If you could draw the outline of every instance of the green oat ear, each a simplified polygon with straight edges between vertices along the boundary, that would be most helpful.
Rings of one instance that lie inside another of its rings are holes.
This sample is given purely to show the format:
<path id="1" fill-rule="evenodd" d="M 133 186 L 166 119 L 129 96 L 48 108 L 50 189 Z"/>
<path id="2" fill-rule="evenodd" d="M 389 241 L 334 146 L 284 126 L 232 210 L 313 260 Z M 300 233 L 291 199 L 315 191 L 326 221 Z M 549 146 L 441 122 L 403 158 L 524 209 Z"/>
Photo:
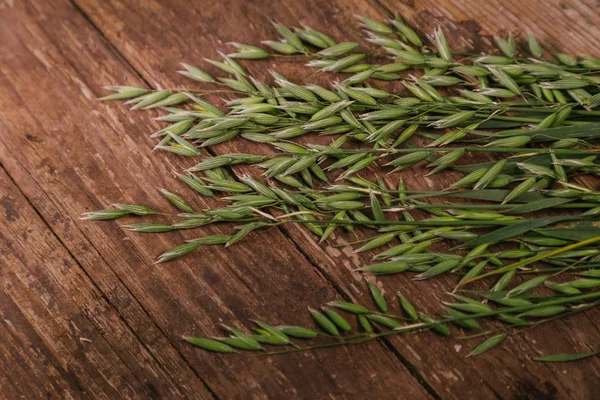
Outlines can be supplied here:
<path id="1" fill-rule="evenodd" d="M 163 127 L 150 135 L 165 158 L 180 156 L 188 170 L 175 176 L 186 185 L 180 194 L 158 189 L 175 209 L 172 213 L 128 202 L 113 204 L 114 208 L 83 213 L 83 220 L 128 219 L 121 227 L 134 232 L 164 234 L 177 230 L 193 231 L 211 224 L 222 233 L 196 237 L 160 254 L 156 264 L 171 261 L 209 245 L 238 246 L 253 232 L 296 223 L 317 236 L 320 243 L 335 237 L 375 260 L 350 271 L 357 276 L 372 274 L 386 280 L 399 273 L 419 281 L 443 275 L 456 278 L 452 293 L 455 302 L 443 302 L 443 317 L 418 312 L 407 298 L 398 294 L 397 313 L 376 284 L 366 278 L 365 289 L 375 306 L 364 306 L 356 299 L 334 300 L 308 312 L 323 334 L 299 325 L 271 325 L 256 320 L 252 335 L 224 325 L 230 337 L 203 338 L 185 337 L 186 341 L 208 351 L 223 353 L 254 351 L 275 354 L 360 343 L 403 332 L 430 330 L 447 337 L 459 329 L 486 329 L 486 318 L 504 324 L 470 353 L 471 357 L 496 347 L 518 329 L 577 313 L 600 304 L 600 251 L 596 248 L 599 241 L 600 192 L 589 183 L 589 177 L 599 177 L 600 110 L 600 60 L 590 56 L 574 57 L 558 51 L 552 60 L 543 59 L 543 48 L 531 33 L 527 38 L 529 57 L 521 57 L 513 36 L 493 38 L 502 55 L 454 53 L 440 27 L 435 29 L 431 48 L 399 15 L 385 22 L 359 16 L 369 50 L 362 51 L 360 41 L 337 41 L 311 27 L 291 28 L 272 22 L 278 37 L 261 42 L 279 55 L 253 44 L 230 43 L 236 51 L 203 61 L 219 75 L 214 77 L 194 65 L 184 64 L 178 73 L 209 88 L 144 88 L 126 85 L 105 87 L 111 93 L 100 100 L 122 100 L 134 110 L 149 109 L 162 114 L 156 119 Z M 254 67 L 241 61 L 268 58 L 274 69 L 292 56 L 316 73 L 305 81 L 270 70 L 271 80 L 256 79 Z M 598 354 L 544 356 L 538 361 L 567 362 Z M 202 96 L 223 93 L 229 100 L 213 105 Z M 186 201 L 194 194 L 204 197 L 200 211 Z M 324 343 L 300 347 L 294 341 L 316 338 Z M 433 190 L 407 190 L 403 177 L 415 188 L 431 183 Z M 554 276 L 580 272 L 575 278 L 558 279 Z M 245 149 L 243 153 L 226 153 L 229 146 Z M 546 216 L 541 213 L 560 209 L 560 216 Z M 476 291 L 466 287 L 477 280 L 482 285 Z M 483 153 L 486 162 L 476 163 L 476 154 Z M 323 87 L 311 82 L 320 73 Z M 360 235 L 349 244 L 343 235 Z M 385 81 L 398 81 L 398 85 L 381 87 Z M 270 352 L 269 346 L 293 346 Z"/>

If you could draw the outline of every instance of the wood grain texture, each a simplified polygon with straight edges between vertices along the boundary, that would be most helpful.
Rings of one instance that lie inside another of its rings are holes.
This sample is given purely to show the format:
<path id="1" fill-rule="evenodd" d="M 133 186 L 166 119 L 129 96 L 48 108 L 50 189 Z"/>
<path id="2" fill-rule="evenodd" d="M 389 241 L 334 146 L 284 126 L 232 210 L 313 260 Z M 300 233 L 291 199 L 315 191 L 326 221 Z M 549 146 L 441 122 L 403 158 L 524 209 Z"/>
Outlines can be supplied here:
<path id="1" fill-rule="evenodd" d="M 52 397 L 78 397 L 93 396 L 106 399 L 141 396 L 148 398 L 166 397 L 179 398 L 183 396 L 166 371 L 152 355 L 105 297 L 42 220 L 4 171 L 0 171 L 1 204 L 0 225 L 0 253 L 1 313 L 2 321 L 0 325 L 2 369 L 20 396 L 35 398 Z"/>
<path id="2" fill-rule="evenodd" d="M 189 197 L 190 193 L 168 175 L 190 165 L 176 156 L 149 153 L 155 143 L 146 136 L 158 127 L 147 112 L 130 112 L 115 103 L 105 105 L 96 101 L 105 84 L 149 84 L 155 88 L 190 84 L 174 74 L 180 61 L 201 64 L 202 57 L 214 57 L 230 40 L 253 44 L 276 35 L 268 22 L 272 18 L 291 25 L 305 23 L 341 39 L 360 37 L 353 14 L 384 17 L 386 8 L 399 11 L 414 26 L 430 33 L 436 24 L 446 27 L 451 44 L 470 50 L 489 49 L 493 44 L 488 35 L 516 28 L 533 31 L 550 48 L 569 49 L 573 54 L 594 52 L 600 39 L 596 1 L 543 2 L 413 1 L 398 2 L 322 1 L 243 2 L 124 1 L 58 0 L 48 4 L 42 0 L 0 3 L 0 62 L 0 159 L 4 169 L 0 198 L 9 198 L 9 208 L 26 210 L 16 221 L 6 207 L 1 233 L 13 246 L 0 247 L 1 312 L 13 324 L 0 331 L 0 384 L 4 394 L 82 398 L 93 393 L 99 398 L 358 398 L 594 398 L 600 396 L 598 358 L 564 366 L 531 363 L 532 354 L 592 350 L 600 340 L 597 310 L 510 338 L 506 346 L 476 358 L 465 360 L 466 347 L 457 353 L 454 341 L 428 333 L 404 336 L 368 345 L 289 356 L 255 359 L 219 356 L 200 352 L 180 341 L 181 334 L 216 335 L 219 322 L 256 319 L 310 324 L 305 308 L 342 296 L 368 301 L 364 286 L 351 270 L 368 260 L 351 253 L 350 236 L 336 236 L 323 248 L 304 229 L 293 227 L 254 234 L 248 241 L 226 249 L 211 249 L 165 265 L 152 265 L 158 253 L 196 235 L 230 232 L 226 228 L 160 235 L 130 234 L 114 223 L 78 222 L 79 213 L 121 202 L 143 203 L 166 209 L 167 205 L 154 188 L 165 187 Z M 453 281 L 446 279 L 415 283 L 404 276 L 380 280 L 390 301 L 398 290 L 414 299 L 420 308 L 435 311 Z M 427 182 L 414 170 L 403 175 L 411 188 L 427 188 L 445 183 L 434 178 Z M 248 151 L 248 142 L 236 141 L 216 146 L 217 153 Z M 289 62 L 280 68 L 290 77 L 309 75 L 297 63 Z M 68 321 L 72 319 L 92 342 L 77 343 L 76 331 L 69 331 Z M 248 65 L 262 78 L 274 64 L 269 61 Z M 31 276 L 44 282 L 42 293 L 21 280 Z M 39 240 L 23 242 L 20 231 L 32 228 Z M 191 204 L 199 209 L 214 203 L 192 198 Z M 266 147 L 253 145 L 251 151 L 267 151 Z M 70 260 L 68 272 L 60 262 Z M 83 346 L 91 356 L 81 356 Z"/>

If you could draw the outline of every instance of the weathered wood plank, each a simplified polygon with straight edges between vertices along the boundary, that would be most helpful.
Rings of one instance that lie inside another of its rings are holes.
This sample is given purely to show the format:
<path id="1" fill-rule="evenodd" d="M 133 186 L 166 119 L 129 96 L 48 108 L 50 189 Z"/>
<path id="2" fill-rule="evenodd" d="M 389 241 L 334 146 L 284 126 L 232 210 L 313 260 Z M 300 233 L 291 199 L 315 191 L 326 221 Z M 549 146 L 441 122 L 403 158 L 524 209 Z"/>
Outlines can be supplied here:
<path id="1" fill-rule="evenodd" d="M 511 31 L 515 34 L 533 32 L 548 52 L 562 52 L 574 55 L 589 54 L 598 55 L 598 48 L 600 41 L 598 2 L 593 0 L 537 0 L 531 1 L 505 0 L 495 0 L 483 2 L 475 0 L 446 0 L 442 3 L 430 0 L 400 2 L 385 0 L 377 0 L 390 11 L 397 11 L 414 26 L 430 33 L 438 25 L 446 29 L 449 39 L 453 41 L 453 47 L 465 50 L 477 51 L 488 50 L 495 47 L 492 35 L 506 35 Z"/>
<path id="2" fill-rule="evenodd" d="M 41 219 L 4 172 L 0 169 L 0 312 L 3 320 L 0 327 L 1 359 L 0 370 L 8 377 L 18 394 L 26 398 L 60 397 L 131 398 L 135 396 L 181 398 L 182 394 L 162 367 L 157 362 L 81 268 Z"/>
<path id="3" fill-rule="evenodd" d="M 259 2 L 239 4 L 235 2 L 226 8 L 220 5 L 196 7 L 187 3 L 105 2 L 100 5 L 86 0 L 77 0 L 82 9 L 147 80 L 165 85 L 181 84 L 185 81 L 175 80 L 172 73 L 179 61 L 198 62 L 202 56 L 213 56 L 216 44 L 233 40 L 249 43 L 252 37 L 268 38 L 274 35 L 268 23 L 270 17 L 289 24 L 303 22 L 331 33 L 337 38 L 356 37 L 355 24 L 349 12 L 373 16 L 377 12 L 363 3 L 331 2 L 324 8 L 313 2 L 282 2 L 279 7 L 264 15 L 268 6 Z M 592 360 L 584 365 L 550 366 L 532 363 L 529 357 L 539 349 L 552 353 L 561 342 L 562 349 L 592 347 L 597 338 L 598 330 L 592 320 L 596 313 L 544 327 L 521 338 L 511 338 L 511 346 L 466 362 L 461 356 L 467 352 L 463 349 L 458 355 L 448 341 L 427 334 L 409 337 L 392 341 L 401 353 L 424 375 L 435 390 L 449 397 L 502 396 L 525 395 L 529 392 L 547 396 L 583 398 L 596 393 L 595 381 L 598 375 L 598 362 Z M 477 45 L 477 49 L 490 48 L 492 42 L 489 37 L 481 38 L 472 34 L 478 25 L 470 20 L 464 21 L 466 13 L 475 14 L 488 23 L 488 30 L 513 27 L 518 18 L 522 27 L 537 17 L 531 12 L 528 20 L 526 7 L 505 20 L 497 19 L 497 8 L 470 1 L 465 7 L 460 2 L 430 3 L 418 6 L 421 13 L 418 19 L 411 5 L 397 5 L 411 22 L 417 22 L 427 30 L 437 21 L 451 29 L 454 44 Z M 350 246 L 340 249 L 329 246 L 326 254 L 304 230 L 291 227 L 287 230 L 295 241 L 335 284 L 346 289 L 346 293 L 365 299 L 364 289 L 347 283 L 357 279 L 349 270 L 367 262 L 367 257 L 352 256 Z M 452 287 L 448 278 L 414 284 L 406 278 L 387 278 L 384 286 L 389 296 L 399 290 L 412 296 L 423 309 L 438 310 L 445 291 Z M 411 187 L 424 189 L 442 185 L 437 179 L 425 180 L 412 170 L 403 176 Z M 242 150 L 246 144 L 223 145 L 218 151 Z M 485 366 L 501 361 L 505 372 L 500 373 Z M 581 387 L 571 379 L 574 373 L 587 383 Z M 289 77 L 298 70 L 288 65 L 284 71 Z M 549 39 L 548 32 L 534 31 L 542 39 Z M 459 5 L 464 14 L 451 14 Z M 338 244 L 346 243 L 348 238 L 337 239 Z M 481 382 L 480 386 L 472 385 L 473 380 Z M 433 18 L 437 13 L 444 17 L 440 19 Z M 555 38 L 564 38 L 557 31 Z M 566 376 L 562 372 L 566 367 L 569 372 Z M 577 338 L 575 330 L 583 336 Z M 580 51 L 590 51 L 583 46 Z M 439 298 L 431 297 L 436 292 Z"/>
<path id="4" fill-rule="evenodd" d="M 115 307 L 143 344 L 187 397 L 209 398 L 202 381 L 220 398 L 256 398 L 277 397 L 285 393 L 293 397 L 347 397 L 359 392 L 389 398 L 402 391 L 413 398 L 429 398 L 427 394 L 393 354 L 377 343 L 354 349 L 273 359 L 222 357 L 201 352 L 179 341 L 182 334 L 210 335 L 217 333 L 216 324 L 228 320 L 257 318 L 269 321 L 308 319 L 303 309 L 309 300 L 321 302 L 337 296 L 330 286 L 279 231 L 274 230 L 261 234 L 260 239 L 271 245 L 254 248 L 234 247 L 226 251 L 206 251 L 193 258 L 165 265 L 153 265 L 157 250 L 174 246 L 191 235 L 130 235 L 113 223 L 102 224 L 77 221 L 80 212 L 105 207 L 115 201 L 145 202 L 164 208 L 167 202 L 158 196 L 155 187 L 172 182 L 162 177 L 183 167 L 178 158 L 161 155 L 149 157 L 152 145 L 146 134 L 156 127 L 143 115 L 135 115 L 95 100 L 101 93 L 100 86 L 109 82 L 141 83 L 110 49 L 104 40 L 70 4 L 63 2 L 28 1 L 10 5 L 3 11 L 0 35 L 8 38 L 0 55 L 1 86 L 0 109 L 6 110 L 1 121 L 0 154 L 4 166 L 53 231 L 79 263 L 76 269 L 87 273 L 111 306 Z M 112 336 L 110 327 L 106 327 L 105 335 L 118 342 L 119 335 Z M 144 391 L 133 389 L 131 397 L 144 397 Z M 193 200 L 196 207 L 207 205 Z M 211 228 L 201 234 L 217 232 Z M 132 346 L 124 342 L 114 346 Z M 48 20 L 61 22 L 48 25 Z"/>

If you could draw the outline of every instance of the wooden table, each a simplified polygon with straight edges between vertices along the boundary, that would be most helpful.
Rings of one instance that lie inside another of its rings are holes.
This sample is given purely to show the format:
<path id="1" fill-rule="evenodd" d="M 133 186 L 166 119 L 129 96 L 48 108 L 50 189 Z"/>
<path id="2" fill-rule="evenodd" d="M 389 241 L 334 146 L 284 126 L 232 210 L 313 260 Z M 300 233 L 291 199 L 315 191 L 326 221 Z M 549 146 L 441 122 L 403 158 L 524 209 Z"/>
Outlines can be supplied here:
<path id="1" fill-rule="evenodd" d="M 257 398 L 348 399 L 585 399 L 600 398 L 600 357 L 572 364 L 544 364 L 531 361 L 535 355 L 598 349 L 598 309 L 510 337 L 504 346 L 477 357 L 464 359 L 468 349 L 457 347 L 458 341 L 428 332 L 395 337 L 358 346 L 269 358 L 225 357 L 197 350 L 180 339 L 183 334 L 206 336 L 217 334 L 219 322 L 258 320 L 311 324 L 305 308 L 343 297 L 368 301 L 364 286 L 350 270 L 367 260 L 350 253 L 350 247 L 333 247 L 345 239 L 337 237 L 322 247 L 304 230 L 293 225 L 256 234 L 250 239 L 233 247 L 200 252 L 172 263 L 153 265 L 156 255 L 194 234 L 143 235 L 127 232 L 116 223 L 92 223 L 78 220 L 82 212 L 105 208 L 116 201 L 169 207 L 155 188 L 164 187 L 186 195 L 198 209 L 207 206 L 171 177 L 190 163 L 175 156 L 151 152 L 155 142 L 147 136 L 159 126 L 147 112 L 130 112 L 120 104 L 97 102 L 107 84 L 127 84 L 155 87 L 190 85 L 175 73 L 181 60 L 198 65 L 231 40 L 253 44 L 276 35 L 268 20 L 273 18 L 291 26 L 303 23 L 330 33 L 335 39 L 360 38 L 354 14 L 383 18 L 390 9 L 401 13 L 410 24 L 429 34 L 437 24 L 445 29 L 452 46 L 472 51 L 492 48 L 492 34 L 533 32 L 549 50 L 600 55 L 600 2 L 591 0 L 481 1 L 474 0 L 366 1 L 352 0 L 208 1 L 140 0 L 1 0 L 0 9 L 0 397 L 4 399 L 33 398 L 148 398 L 253 399 Z M 443 278 L 416 284 L 403 275 L 379 280 L 389 299 L 399 290 L 424 309 L 437 310 L 452 280 Z M 218 153 L 239 151 L 245 144 L 234 142 L 215 147 Z M 419 175 L 404 174 L 409 185 L 419 186 Z M 217 234 L 219 227 L 203 229 L 201 234 Z M 287 71 L 301 68 L 292 64 Z"/>

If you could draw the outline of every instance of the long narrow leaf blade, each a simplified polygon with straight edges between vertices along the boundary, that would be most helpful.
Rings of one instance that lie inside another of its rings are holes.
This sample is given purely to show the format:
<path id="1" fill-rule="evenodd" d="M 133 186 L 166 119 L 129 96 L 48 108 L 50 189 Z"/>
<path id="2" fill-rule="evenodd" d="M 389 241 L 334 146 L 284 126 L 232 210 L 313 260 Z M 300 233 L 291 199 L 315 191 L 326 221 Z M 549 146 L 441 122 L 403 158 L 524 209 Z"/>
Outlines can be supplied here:
<path id="1" fill-rule="evenodd" d="M 556 217 L 548 217 L 525 221 L 521 223 L 508 226 L 498 229 L 490 233 L 481 236 L 466 243 L 461 247 L 472 248 L 482 244 L 495 243 L 521 235 L 534 229 L 565 221 L 574 220 L 578 219 L 580 217 L 564 216 L 558 216 Z"/>

